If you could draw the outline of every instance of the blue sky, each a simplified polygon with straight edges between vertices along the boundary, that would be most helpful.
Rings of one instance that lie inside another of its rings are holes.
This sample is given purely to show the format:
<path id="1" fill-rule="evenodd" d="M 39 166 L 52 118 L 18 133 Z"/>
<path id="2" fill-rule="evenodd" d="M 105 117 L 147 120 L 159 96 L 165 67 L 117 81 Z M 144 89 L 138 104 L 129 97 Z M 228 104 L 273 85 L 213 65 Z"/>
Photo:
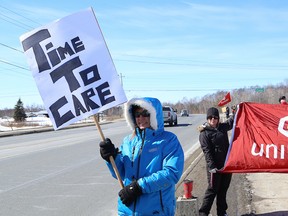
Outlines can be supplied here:
<path id="1" fill-rule="evenodd" d="M 163 102 L 177 102 L 183 99 L 199 98 L 207 94 L 215 93 L 220 90 L 229 91 L 234 89 L 255 86 L 276 85 L 282 83 L 287 83 L 288 55 L 288 2 L 284 0 L 249 0 L 233 1 L 229 0 L 215 1 L 201 0 L 197 1 L 189 0 L 182 1 L 172 0 L 120 0 L 99 1 L 95 0 L 71 1 L 64 0 L 58 1 L 2 0 L 0 4 L 0 24 L 1 28 L 0 43 L 0 108 L 13 108 L 20 97 L 25 106 L 43 104 L 35 82 L 30 71 L 19 40 L 21 35 L 65 16 L 87 8 L 92 7 L 95 13 L 118 73 L 121 78 L 127 98 L 147 96 L 157 97 Z"/>

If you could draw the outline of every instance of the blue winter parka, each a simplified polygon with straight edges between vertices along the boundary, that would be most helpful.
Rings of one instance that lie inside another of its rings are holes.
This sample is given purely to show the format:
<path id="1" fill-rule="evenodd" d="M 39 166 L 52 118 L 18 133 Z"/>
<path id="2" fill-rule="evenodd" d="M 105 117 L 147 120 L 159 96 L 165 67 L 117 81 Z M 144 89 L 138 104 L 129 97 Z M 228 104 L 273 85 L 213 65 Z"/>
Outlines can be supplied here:
<path id="1" fill-rule="evenodd" d="M 164 130 L 164 123 L 163 119 L 162 106 L 159 100 L 155 98 L 144 98 L 136 98 L 132 99 L 125 104 L 125 117 L 128 125 L 136 132 L 125 137 L 119 150 L 120 153 L 116 156 L 115 161 L 118 170 L 125 186 L 130 184 L 135 179 L 142 189 L 142 194 L 129 206 L 124 205 L 118 196 L 118 215 L 151 216 L 155 215 L 158 216 L 162 215 L 171 216 L 175 214 L 176 203 L 175 190 L 175 186 L 182 174 L 184 165 L 184 156 L 182 147 L 176 135 L 170 132 Z M 151 127 L 143 130 L 139 130 L 136 125 L 135 120 L 133 116 L 132 109 L 135 105 L 139 106 L 149 111 L 150 115 L 150 121 Z M 112 174 L 116 179 L 114 171 L 110 163 L 107 164 Z"/>

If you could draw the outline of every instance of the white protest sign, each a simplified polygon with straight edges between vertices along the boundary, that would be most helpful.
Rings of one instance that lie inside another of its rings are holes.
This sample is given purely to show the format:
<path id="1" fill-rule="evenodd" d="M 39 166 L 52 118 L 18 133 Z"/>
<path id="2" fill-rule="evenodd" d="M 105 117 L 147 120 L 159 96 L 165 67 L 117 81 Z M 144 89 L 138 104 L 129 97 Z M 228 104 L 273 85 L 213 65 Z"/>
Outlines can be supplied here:
<path id="1" fill-rule="evenodd" d="M 55 130 L 58 129 L 102 111 L 126 102 L 127 99 L 101 31 L 95 16 L 93 10 L 89 8 L 61 19 L 25 34 L 20 37 L 21 42 L 30 67 L 47 111 L 52 122 Z"/>

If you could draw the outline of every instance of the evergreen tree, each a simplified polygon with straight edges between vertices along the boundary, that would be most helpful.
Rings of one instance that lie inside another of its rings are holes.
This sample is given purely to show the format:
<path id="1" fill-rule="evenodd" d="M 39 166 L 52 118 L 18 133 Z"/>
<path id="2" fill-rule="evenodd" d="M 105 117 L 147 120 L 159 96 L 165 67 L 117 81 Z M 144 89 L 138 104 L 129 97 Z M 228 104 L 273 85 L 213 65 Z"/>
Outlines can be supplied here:
<path id="1" fill-rule="evenodd" d="M 13 117 L 16 122 L 21 122 L 25 121 L 26 116 L 27 118 L 24 108 L 23 103 L 19 97 L 19 101 L 18 99 L 17 103 L 14 108 L 14 115 Z"/>

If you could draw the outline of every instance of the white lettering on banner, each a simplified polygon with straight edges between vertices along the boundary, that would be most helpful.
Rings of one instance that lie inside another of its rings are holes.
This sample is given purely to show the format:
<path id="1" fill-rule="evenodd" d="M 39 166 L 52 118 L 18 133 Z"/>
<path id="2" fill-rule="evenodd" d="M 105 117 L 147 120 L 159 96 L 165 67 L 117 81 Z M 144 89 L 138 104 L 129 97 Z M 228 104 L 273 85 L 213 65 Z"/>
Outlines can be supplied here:
<path id="1" fill-rule="evenodd" d="M 254 142 L 252 146 L 251 153 L 254 156 L 258 156 L 262 157 L 265 152 L 265 154 L 266 158 L 270 158 L 270 154 L 272 154 L 274 159 L 278 159 L 278 149 L 277 145 L 273 144 L 266 144 L 266 149 L 264 146 L 265 144 L 260 144 L 260 148 L 258 152 L 256 152 L 256 149 L 258 145 Z M 279 148 L 280 156 L 279 154 L 280 159 L 284 159 L 285 149 L 285 145 L 280 145 L 280 150 Z M 270 152 L 270 149 L 272 149 L 272 152 Z M 265 148 L 265 150 L 263 149 Z"/>
<path id="2" fill-rule="evenodd" d="M 285 147 L 284 145 L 280 145 L 280 148 L 278 152 L 278 149 L 279 148 L 277 145 L 273 144 L 267 144 L 266 143 L 266 148 L 264 152 L 264 146 L 265 144 L 260 144 L 260 150 L 257 153 L 256 150 L 257 146 L 259 146 L 254 142 L 252 146 L 251 153 L 254 156 L 258 156 L 262 157 L 265 152 L 266 158 L 270 158 L 270 150 L 272 147 L 272 151 L 275 150 L 271 154 L 273 154 L 274 159 L 277 159 L 278 157 L 278 153 L 279 151 L 280 153 L 280 159 L 284 159 L 285 151 Z M 288 121 L 288 116 L 287 116 L 280 119 L 278 127 L 278 131 L 285 136 L 288 137 L 288 131 L 284 129 L 285 122 Z"/>
<path id="3" fill-rule="evenodd" d="M 278 129 L 279 132 L 285 136 L 288 137 L 288 125 L 285 131 L 284 129 L 284 126 L 286 121 L 288 121 L 288 116 L 281 118 L 279 122 Z"/>

